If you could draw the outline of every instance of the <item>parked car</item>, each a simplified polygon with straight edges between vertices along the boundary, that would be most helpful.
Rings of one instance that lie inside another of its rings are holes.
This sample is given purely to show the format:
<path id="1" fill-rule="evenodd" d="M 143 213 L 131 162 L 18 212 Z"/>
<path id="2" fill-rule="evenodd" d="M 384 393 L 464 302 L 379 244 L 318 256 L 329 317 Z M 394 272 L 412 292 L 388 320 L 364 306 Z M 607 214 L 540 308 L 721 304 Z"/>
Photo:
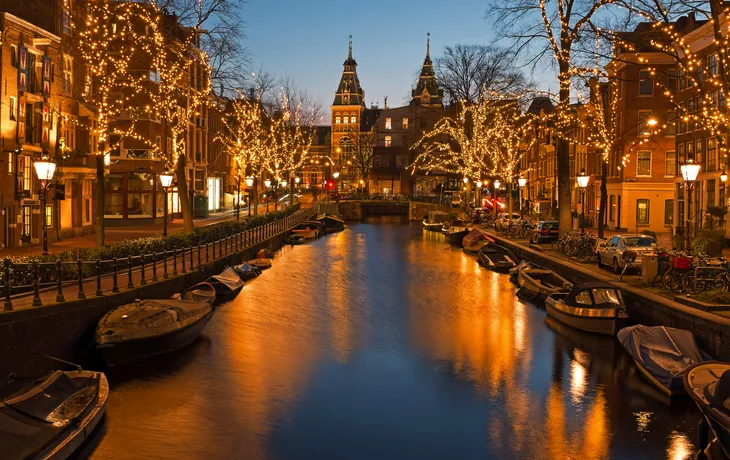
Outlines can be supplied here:
<path id="1" fill-rule="evenodd" d="M 657 242 L 655 238 L 647 235 L 636 234 L 634 235 L 616 235 L 610 238 L 607 245 L 602 246 L 598 250 L 598 267 L 609 266 L 617 273 L 621 272 L 626 264 L 623 257 L 625 252 L 630 251 L 635 254 L 635 259 L 632 266 L 640 267 L 642 263 L 642 255 L 654 253 L 657 246 Z"/>
<path id="2" fill-rule="evenodd" d="M 495 222 L 495 228 L 500 229 L 504 227 L 508 227 L 510 223 L 509 213 L 499 213 Z M 512 222 L 518 222 L 522 219 L 520 213 L 511 213 L 512 219 L 511 217 Z"/>
<path id="3" fill-rule="evenodd" d="M 532 229 L 530 233 L 529 240 L 530 244 L 538 244 L 551 242 L 555 242 L 559 237 L 559 221 L 539 221 Z"/>

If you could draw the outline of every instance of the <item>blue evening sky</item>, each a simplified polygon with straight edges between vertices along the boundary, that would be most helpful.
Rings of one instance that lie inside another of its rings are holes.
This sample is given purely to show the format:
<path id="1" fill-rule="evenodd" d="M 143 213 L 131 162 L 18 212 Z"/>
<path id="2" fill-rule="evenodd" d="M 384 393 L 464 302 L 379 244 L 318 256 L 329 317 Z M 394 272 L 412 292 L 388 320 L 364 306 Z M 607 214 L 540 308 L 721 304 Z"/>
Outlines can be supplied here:
<path id="1" fill-rule="evenodd" d="M 366 97 L 366 103 L 378 102 L 382 108 L 384 96 L 388 96 L 388 106 L 400 106 L 409 94 L 425 57 L 426 35 L 430 31 L 432 57 L 437 58 L 444 46 L 456 44 L 489 44 L 494 38 L 490 20 L 485 19 L 486 5 L 485 0 L 455 0 L 451 2 L 440 0 L 405 1 L 401 0 L 375 0 L 355 2 L 327 0 L 250 0 L 243 10 L 247 28 L 246 44 L 252 54 L 254 70 L 261 67 L 279 77 L 290 76 L 324 105 L 324 123 L 329 123 L 329 106 L 333 100 L 347 54 L 349 34 L 353 35 L 353 54 L 358 63 L 358 72 Z"/>

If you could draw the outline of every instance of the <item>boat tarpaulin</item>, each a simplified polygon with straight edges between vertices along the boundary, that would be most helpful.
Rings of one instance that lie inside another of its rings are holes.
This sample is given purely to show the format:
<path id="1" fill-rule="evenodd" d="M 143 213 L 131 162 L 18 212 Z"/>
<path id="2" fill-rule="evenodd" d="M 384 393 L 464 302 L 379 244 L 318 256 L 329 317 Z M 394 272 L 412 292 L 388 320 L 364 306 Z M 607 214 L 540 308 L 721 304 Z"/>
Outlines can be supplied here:
<path id="1" fill-rule="evenodd" d="M 641 325 L 626 327 L 617 333 L 618 339 L 639 365 L 652 375 L 657 381 L 671 390 L 683 387 L 682 376 L 687 369 L 703 361 L 704 358 L 696 343 L 691 331 L 660 326 L 652 327 Z"/>
<path id="2" fill-rule="evenodd" d="M 244 283 L 240 276 L 230 267 L 226 267 L 220 274 L 212 276 L 211 278 L 215 279 L 233 291 L 241 287 Z"/>
<path id="3" fill-rule="evenodd" d="M 489 237 L 482 229 L 475 227 L 463 238 L 462 243 L 464 247 L 470 247 L 482 240 L 486 240 L 490 243 L 494 243 L 494 240 Z"/>

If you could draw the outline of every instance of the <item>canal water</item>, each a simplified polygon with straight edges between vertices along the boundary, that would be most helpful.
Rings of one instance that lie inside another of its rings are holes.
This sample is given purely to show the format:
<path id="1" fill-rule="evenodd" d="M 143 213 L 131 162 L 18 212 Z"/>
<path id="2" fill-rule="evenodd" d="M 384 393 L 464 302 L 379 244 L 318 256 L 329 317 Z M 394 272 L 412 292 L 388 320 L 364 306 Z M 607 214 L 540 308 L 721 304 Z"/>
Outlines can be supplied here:
<path id="1" fill-rule="evenodd" d="M 668 402 L 641 377 L 616 340 L 584 334 L 547 321 L 544 307 L 519 300 L 508 277 L 479 268 L 476 259 L 444 243 L 441 235 L 422 232 L 420 225 L 377 222 L 350 225 L 345 231 L 302 246 L 286 247 L 276 254 L 274 267 L 246 286 L 237 299 L 220 307 L 199 341 L 185 350 L 125 369 L 109 371 L 111 389 L 106 424 L 86 450 L 95 459 L 577 459 L 682 459 L 693 453 L 699 415 L 690 400 Z"/>

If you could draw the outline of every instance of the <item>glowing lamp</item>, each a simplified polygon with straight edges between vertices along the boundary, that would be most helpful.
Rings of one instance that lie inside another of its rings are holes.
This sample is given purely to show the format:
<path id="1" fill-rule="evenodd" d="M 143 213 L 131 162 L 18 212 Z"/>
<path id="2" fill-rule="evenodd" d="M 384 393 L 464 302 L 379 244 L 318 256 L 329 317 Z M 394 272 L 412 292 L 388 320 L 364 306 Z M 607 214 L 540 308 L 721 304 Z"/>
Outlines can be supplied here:
<path id="1" fill-rule="evenodd" d="M 497 178 L 494 182 L 495 189 L 499 189 L 501 184 L 500 180 L 498 179 Z"/>
<path id="2" fill-rule="evenodd" d="M 173 174 L 166 168 L 164 172 L 159 176 L 162 187 L 166 189 L 171 186 L 173 179 Z"/>
<path id="3" fill-rule="evenodd" d="M 249 176 L 249 177 L 246 178 L 245 181 L 248 187 L 252 187 L 254 182 L 254 178 Z"/>
<path id="4" fill-rule="evenodd" d="M 651 117 L 647 119 L 646 122 L 648 126 L 653 127 L 657 125 L 658 124 L 658 120 L 652 117 Z"/>
<path id="5" fill-rule="evenodd" d="M 338 179 L 340 175 L 340 173 L 338 172 L 334 172 L 333 175 L 334 179 Z"/>
<path id="6" fill-rule="evenodd" d="M 287 187 L 287 183 L 289 183 L 285 180 L 283 181 L 281 181 L 281 185 L 284 189 L 285 188 Z"/>
<path id="7" fill-rule="evenodd" d="M 720 176 L 720 179 L 722 183 L 724 183 L 726 182 L 728 177 L 725 171 L 723 170 Z"/>
<path id="8" fill-rule="evenodd" d="M 56 167 L 56 163 L 52 161 L 49 157 L 45 156 L 40 159 L 35 161 L 34 164 L 35 170 L 39 179 L 44 186 L 49 183 L 52 179 L 54 175 Z"/>
<path id="9" fill-rule="evenodd" d="M 295 179 L 294 179 L 296 184 L 298 185 L 300 183 L 301 179 L 299 177 L 295 177 Z"/>
<path id="10" fill-rule="evenodd" d="M 680 167 L 682 175 L 685 182 L 695 182 L 700 170 L 700 165 L 695 163 L 691 158 L 687 162 Z"/>
<path id="11" fill-rule="evenodd" d="M 589 180 L 590 176 L 586 174 L 585 170 L 582 170 L 580 174 L 577 175 L 577 179 L 578 185 L 581 189 L 585 189 L 588 185 Z"/>
<path id="12" fill-rule="evenodd" d="M 519 177 L 518 180 L 518 184 L 520 187 L 524 187 L 526 185 L 527 181 L 527 179 L 523 177 Z"/>
<path id="13" fill-rule="evenodd" d="M 483 182 L 480 180 L 478 180 L 476 184 L 477 186 L 477 188 L 481 189 L 483 185 Z"/>
<path id="14" fill-rule="evenodd" d="M 271 181 L 270 179 L 266 179 L 264 182 L 264 183 L 267 188 L 271 186 Z"/>
<path id="15" fill-rule="evenodd" d="M 111 153 L 109 152 L 104 155 L 104 163 L 105 167 L 109 167 L 111 163 Z"/>
<path id="16" fill-rule="evenodd" d="M 464 184 L 467 184 L 469 179 L 466 177 L 464 177 L 463 180 Z"/>

